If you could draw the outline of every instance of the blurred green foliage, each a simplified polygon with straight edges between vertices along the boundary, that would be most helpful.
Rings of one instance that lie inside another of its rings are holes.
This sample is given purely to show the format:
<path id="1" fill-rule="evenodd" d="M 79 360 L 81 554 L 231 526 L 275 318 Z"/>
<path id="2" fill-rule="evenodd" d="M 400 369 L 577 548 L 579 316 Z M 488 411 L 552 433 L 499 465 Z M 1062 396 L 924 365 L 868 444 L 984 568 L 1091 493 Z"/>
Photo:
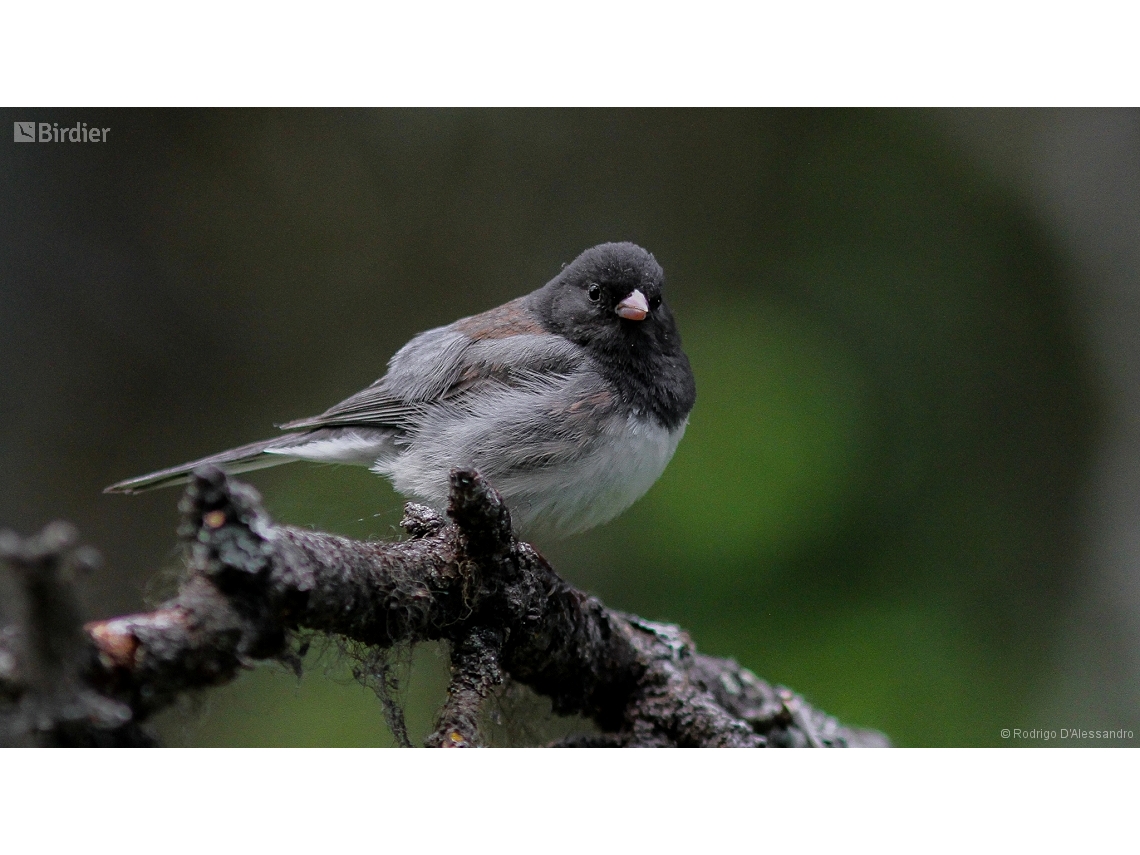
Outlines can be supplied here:
<path id="1" fill-rule="evenodd" d="M 857 489 L 868 416 L 857 364 L 805 322 L 781 315 L 772 307 L 742 302 L 723 302 L 685 317 L 685 339 L 700 391 L 700 405 L 692 415 L 683 448 L 646 501 L 633 513 L 638 550 L 648 561 L 683 566 L 686 573 L 715 575 L 727 564 L 769 565 L 795 554 L 829 525 L 837 522 Z"/>

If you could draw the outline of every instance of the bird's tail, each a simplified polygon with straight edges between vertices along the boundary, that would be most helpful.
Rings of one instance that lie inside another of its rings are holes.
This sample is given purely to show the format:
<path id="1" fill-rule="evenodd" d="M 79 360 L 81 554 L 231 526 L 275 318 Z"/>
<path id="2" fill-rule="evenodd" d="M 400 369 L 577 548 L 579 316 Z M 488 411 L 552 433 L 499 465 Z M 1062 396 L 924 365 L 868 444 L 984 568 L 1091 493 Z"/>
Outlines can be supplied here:
<path id="1" fill-rule="evenodd" d="M 269 467 L 289 462 L 296 458 L 281 454 L 267 453 L 272 449 L 286 447 L 297 444 L 298 434 L 288 434 L 271 439 L 248 444 L 177 466 L 160 470 L 144 475 L 124 480 L 105 488 L 104 493 L 132 494 L 159 488 L 187 483 L 193 470 L 203 465 L 212 464 L 231 474 Z"/>

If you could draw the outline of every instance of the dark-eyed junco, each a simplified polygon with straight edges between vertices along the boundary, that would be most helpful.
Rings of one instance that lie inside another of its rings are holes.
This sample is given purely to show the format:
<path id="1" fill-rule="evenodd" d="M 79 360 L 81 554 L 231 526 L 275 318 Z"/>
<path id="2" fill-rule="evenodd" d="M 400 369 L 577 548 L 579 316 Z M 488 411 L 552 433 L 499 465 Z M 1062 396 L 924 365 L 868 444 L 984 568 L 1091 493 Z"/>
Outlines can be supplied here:
<path id="1" fill-rule="evenodd" d="M 562 535 L 579 532 L 612 519 L 643 495 L 662 473 L 683 435 L 695 398 L 695 383 L 673 316 L 663 298 L 664 272 L 650 253 L 631 243 L 605 243 L 584 252 L 543 287 L 494 309 L 415 336 L 389 362 L 387 375 L 320 415 L 281 425 L 289 433 L 115 484 L 107 492 L 129 493 L 185 482 L 193 468 L 210 462 L 234 473 L 300 460 L 364 465 L 389 478 L 398 492 L 441 509 L 447 504 L 449 470 L 474 465 L 504 497 L 520 532 Z"/>

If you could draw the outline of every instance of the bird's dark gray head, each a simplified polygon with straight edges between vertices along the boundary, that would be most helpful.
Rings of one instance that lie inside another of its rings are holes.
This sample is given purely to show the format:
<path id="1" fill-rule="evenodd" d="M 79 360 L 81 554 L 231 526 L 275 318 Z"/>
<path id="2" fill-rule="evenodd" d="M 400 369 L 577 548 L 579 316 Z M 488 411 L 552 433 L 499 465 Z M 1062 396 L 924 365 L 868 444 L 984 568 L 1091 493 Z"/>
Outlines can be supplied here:
<path id="1" fill-rule="evenodd" d="M 655 310 L 662 300 L 664 273 L 652 254 L 631 242 L 602 244 L 586 251 L 565 268 L 560 278 L 568 285 L 585 293 L 588 300 L 604 311 L 614 312 L 624 319 L 643 320 L 633 308 L 618 309 L 619 305 L 635 291 L 640 292 L 646 304 L 646 311 Z"/>
<path id="2" fill-rule="evenodd" d="M 672 319 L 663 303 L 664 273 L 652 254 L 631 242 L 601 244 L 583 252 L 537 294 L 539 311 L 547 328 L 587 347 L 601 339 L 641 337 L 666 318 L 671 325 Z"/>
<path id="3" fill-rule="evenodd" d="M 631 242 L 601 244 L 585 251 L 533 296 L 534 307 L 545 328 L 586 348 L 615 385 L 629 392 L 632 404 L 654 411 L 669 427 L 680 422 L 691 408 L 696 395 L 689 364 L 681 347 L 681 339 L 672 314 L 663 296 L 664 272 L 652 254 Z"/>

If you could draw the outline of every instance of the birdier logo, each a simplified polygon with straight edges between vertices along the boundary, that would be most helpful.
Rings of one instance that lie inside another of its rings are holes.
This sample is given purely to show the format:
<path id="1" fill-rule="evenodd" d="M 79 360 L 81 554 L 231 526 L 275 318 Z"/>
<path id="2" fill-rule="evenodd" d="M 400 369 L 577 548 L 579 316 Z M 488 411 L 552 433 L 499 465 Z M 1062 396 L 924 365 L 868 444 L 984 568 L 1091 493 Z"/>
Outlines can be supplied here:
<path id="1" fill-rule="evenodd" d="M 58 123 L 14 122 L 14 142 L 66 142 L 97 143 L 106 142 L 111 128 L 88 127 L 87 122 L 78 122 L 72 127 L 60 127 Z"/>

